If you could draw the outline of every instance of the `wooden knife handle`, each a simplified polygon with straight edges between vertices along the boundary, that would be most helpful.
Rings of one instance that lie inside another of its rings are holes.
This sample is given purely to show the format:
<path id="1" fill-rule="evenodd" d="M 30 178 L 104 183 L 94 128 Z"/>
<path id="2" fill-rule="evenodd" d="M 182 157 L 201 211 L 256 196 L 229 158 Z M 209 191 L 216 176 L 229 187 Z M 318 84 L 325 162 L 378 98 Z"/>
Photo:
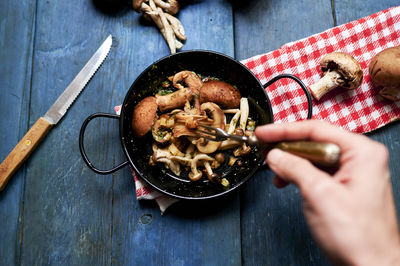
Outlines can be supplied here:
<path id="1" fill-rule="evenodd" d="M 14 148 L 1 164 L 0 167 L 0 191 L 2 191 L 13 174 L 15 173 L 37 146 L 46 135 L 52 127 L 53 125 L 41 117 L 40 117 L 25 135 Z"/>

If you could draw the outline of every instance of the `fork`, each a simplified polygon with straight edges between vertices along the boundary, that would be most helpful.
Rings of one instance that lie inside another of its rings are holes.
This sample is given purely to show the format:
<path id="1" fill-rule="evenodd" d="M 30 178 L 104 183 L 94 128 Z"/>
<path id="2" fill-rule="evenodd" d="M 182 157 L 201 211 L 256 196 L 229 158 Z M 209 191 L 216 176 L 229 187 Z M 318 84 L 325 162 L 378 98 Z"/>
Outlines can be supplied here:
<path id="1" fill-rule="evenodd" d="M 229 134 L 222 129 L 206 125 L 198 125 L 204 129 L 196 128 L 196 133 L 198 136 L 211 141 L 223 141 L 229 139 L 245 143 L 251 146 L 256 146 L 262 149 L 268 149 L 277 148 L 311 161 L 311 162 L 320 166 L 329 167 L 333 167 L 338 166 L 340 158 L 340 149 L 336 144 L 330 143 L 311 141 L 285 141 L 274 143 L 267 143 L 259 141 L 255 135 L 251 135 L 248 137 L 244 135 L 242 136 Z"/>

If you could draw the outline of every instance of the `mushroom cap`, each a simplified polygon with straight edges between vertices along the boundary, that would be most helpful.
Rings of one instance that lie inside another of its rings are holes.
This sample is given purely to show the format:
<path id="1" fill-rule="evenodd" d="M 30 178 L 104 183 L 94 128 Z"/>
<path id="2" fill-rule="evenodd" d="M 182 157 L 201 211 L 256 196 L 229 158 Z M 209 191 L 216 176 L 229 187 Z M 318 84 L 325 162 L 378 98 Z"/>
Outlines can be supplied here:
<path id="1" fill-rule="evenodd" d="M 357 60 L 356 60 L 350 55 L 346 53 L 342 52 L 333 52 L 323 57 L 320 63 L 321 70 L 325 73 L 329 71 L 335 71 L 339 73 L 343 78 L 339 80 L 339 86 L 349 89 L 354 89 L 360 86 L 363 78 L 363 74 L 362 69 L 360 65 Z"/>
<path id="2" fill-rule="evenodd" d="M 174 87 L 179 88 L 178 85 L 179 82 L 184 82 L 187 88 L 192 89 L 193 93 L 198 94 L 200 89 L 203 85 L 203 83 L 200 77 L 192 71 L 185 70 L 175 74 L 172 81 Z"/>
<path id="3" fill-rule="evenodd" d="M 378 53 L 371 61 L 369 65 L 369 73 L 371 77 L 373 83 L 376 87 L 380 87 L 383 89 L 378 93 L 382 96 L 388 99 L 395 101 L 400 100 L 400 46 L 388 48 Z"/>
<path id="4" fill-rule="evenodd" d="M 200 92 L 199 99 L 200 97 L 200 103 L 212 102 L 217 104 L 223 108 L 236 108 L 240 106 L 241 95 L 238 89 L 231 85 L 225 82 L 217 80 L 212 80 L 207 82 L 201 87 Z"/>
<path id="5" fill-rule="evenodd" d="M 152 96 L 149 96 L 140 101 L 135 107 L 133 112 L 132 119 L 132 127 L 134 135 L 138 137 L 142 137 L 151 129 L 153 122 L 157 115 L 157 107 L 156 98 Z"/>
<path id="6" fill-rule="evenodd" d="M 132 3 L 133 9 L 139 13 L 141 12 L 141 6 L 144 1 L 145 0 L 133 0 Z"/>
<path id="7" fill-rule="evenodd" d="M 212 126 L 218 128 L 224 128 L 225 115 L 224 114 L 220 107 L 214 103 L 210 102 L 206 102 L 208 103 L 203 103 L 201 106 L 201 110 L 204 111 L 211 113 L 212 119 L 213 119 Z M 206 153 L 207 154 L 215 152 L 220 146 L 222 142 L 212 141 L 207 141 L 205 142 L 197 142 L 196 146 L 198 150 L 202 153 Z"/>

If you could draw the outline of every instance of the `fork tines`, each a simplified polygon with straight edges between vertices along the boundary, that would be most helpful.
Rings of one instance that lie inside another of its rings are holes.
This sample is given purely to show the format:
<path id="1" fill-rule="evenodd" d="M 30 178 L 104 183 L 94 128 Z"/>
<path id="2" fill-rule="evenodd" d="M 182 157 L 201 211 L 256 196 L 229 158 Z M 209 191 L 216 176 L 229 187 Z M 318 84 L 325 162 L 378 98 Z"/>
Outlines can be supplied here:
<path id="1" fill-rule="evenodd" d="M 198 127 L 202 127 L 206 129 L 207 130 L 202 130 L 198 128 L 197 127 L 196 132 L 198 136 L 208 140 L 215 141 L 222 141 L 226 139 L 226 137 L 225 136 L 221 136 L 216 128 L 206 125 L 199 124 Z"/>

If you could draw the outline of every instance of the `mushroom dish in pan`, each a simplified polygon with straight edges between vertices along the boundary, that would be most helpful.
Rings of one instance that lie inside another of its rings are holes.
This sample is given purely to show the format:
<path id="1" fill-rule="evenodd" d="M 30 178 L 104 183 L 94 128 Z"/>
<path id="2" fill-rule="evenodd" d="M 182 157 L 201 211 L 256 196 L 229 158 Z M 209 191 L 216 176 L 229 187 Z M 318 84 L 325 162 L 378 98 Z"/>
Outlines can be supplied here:
<path id="1" fill-rule="evenodd" d="M 247 98 L 241 96 L 239 90 L 230 84 L 212 77 L 204 77 L 187 69 L 167 78 L 163 82 L 156 95 L 144 98 L 134 108 L 132 118 L 132 129 L 135 137 L 141 137 L 151 132 L 154 142 L 152 146 L 153 153 L 149 160 L 149 165 L 154 166 L 161 163 L 175 175 L 187 177 L 192 181 L 207 180 L 214 182 L 221 183 L 223 187 L 229 187 L 229 180 L 215 172 L 222 164 L 227 163 L 230 167 L 241 162 L 238 158 L 249 154 L 252 148 L 243 143 L 231 140 L 217 141 L 206 140 L 199 135 L 197 130 L 200 125 L 205 125 L 223 129 L 229 134 L 244 135 L 254 135 L 255 121 L 249 117 L 249 106 Z"/>

